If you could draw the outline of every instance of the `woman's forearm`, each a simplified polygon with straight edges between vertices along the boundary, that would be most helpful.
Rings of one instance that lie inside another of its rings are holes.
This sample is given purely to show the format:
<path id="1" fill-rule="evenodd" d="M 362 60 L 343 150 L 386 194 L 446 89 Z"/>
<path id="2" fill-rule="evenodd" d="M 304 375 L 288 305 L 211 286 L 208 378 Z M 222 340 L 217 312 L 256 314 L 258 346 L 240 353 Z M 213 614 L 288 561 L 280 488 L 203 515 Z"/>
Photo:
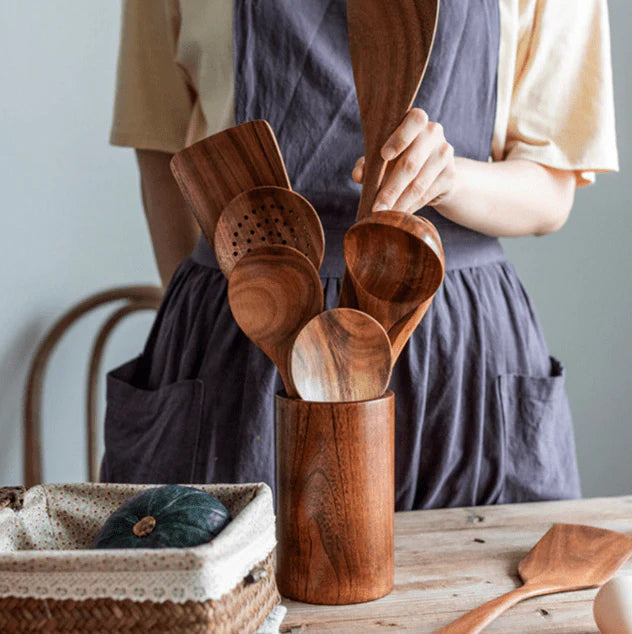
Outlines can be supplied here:
<path id="1" fill-rule="evenodd" d="M 457 157 L 455 161 L 456 175 L 454 185 L 448 194 L 432 204 L 441 214 L 459 224 L 488 235 L 502 237 L 514 237 L 526 235 L 543 235 L 558 230 L 567 219 L 573 203 L 576 179 L 573 172 L 553 169 L 528 160 L 510 160 L 488 163 Z"/>
<path id="2" fill-rule="evenodd" d="M 164 152 L 149 150 L 136 150 L 137 158 L 140 171 L 143 203 L 157 265 L 163 285 L 167 285 L 180 262 L 189 255 L 199 238 L 200 232 L 199 226 L 184 199 L 171 172 L 169 163 L 172 155 Z"/>

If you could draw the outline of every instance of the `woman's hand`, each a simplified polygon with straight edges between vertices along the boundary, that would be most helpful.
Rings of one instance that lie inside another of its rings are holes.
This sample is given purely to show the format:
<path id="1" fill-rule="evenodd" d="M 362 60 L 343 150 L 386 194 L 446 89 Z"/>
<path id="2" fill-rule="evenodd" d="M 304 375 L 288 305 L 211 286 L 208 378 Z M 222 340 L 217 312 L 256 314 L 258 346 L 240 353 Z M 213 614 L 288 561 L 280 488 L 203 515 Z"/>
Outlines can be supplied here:
<path id="1" fill-rule="evenodd" d="M 383 159 L 390 162 L 373 207 L 373 211 L 394 210 L 413 213 L 426 205 L 440 202 L 449 195 L 455 186 L 456 172 L 453 147 L 446 141 L 441 124 L 429 121 L 427 114 L 422 109 L 414 108 L 409 111 L 404 119 L 382 148 L 381 153 Z M 363 178 L 364 157 L 360 157 L 351 175 L 356 182 L 361 183 Z"/>

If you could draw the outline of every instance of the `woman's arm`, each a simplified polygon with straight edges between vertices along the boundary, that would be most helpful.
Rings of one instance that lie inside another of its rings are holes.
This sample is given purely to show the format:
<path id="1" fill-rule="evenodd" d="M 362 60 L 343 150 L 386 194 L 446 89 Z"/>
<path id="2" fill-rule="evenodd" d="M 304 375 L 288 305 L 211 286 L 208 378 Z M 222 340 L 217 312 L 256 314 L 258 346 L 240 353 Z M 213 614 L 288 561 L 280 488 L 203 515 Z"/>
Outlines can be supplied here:
<path id="1" fill-rule="evenodd" d="M 199 226 L 183 197 L 171 172 L 169 164 L 172 154 L 151 150 L 135 150 L 140 172 L 143 204 L 152 242 L 155 258 L 163 285 L 167 285 L 180 262 L 192 251 L 200 235 Z"/>
<path id="2" fill-rule="evenodd" d="M 441 214 L 459 224 L 491 236 L 543 235 L 559 229 L 567 219 L 573 203 L 576 180 L 571 170 L 558 170 L 527 160 L 510 160 L 491 163 L 454 157 L 453 148 L 445 139 L 441 125 L 430 121 L 423 110 L 414 108 L 407 116 L 382 149 L 383 158 L 392 162 L 384 179 L 373 209 L 394 209 L 412 213 L 430 203 Z M 354 170 L 352 178 L 361 183 L 363 162 L 361 157 Z"/>

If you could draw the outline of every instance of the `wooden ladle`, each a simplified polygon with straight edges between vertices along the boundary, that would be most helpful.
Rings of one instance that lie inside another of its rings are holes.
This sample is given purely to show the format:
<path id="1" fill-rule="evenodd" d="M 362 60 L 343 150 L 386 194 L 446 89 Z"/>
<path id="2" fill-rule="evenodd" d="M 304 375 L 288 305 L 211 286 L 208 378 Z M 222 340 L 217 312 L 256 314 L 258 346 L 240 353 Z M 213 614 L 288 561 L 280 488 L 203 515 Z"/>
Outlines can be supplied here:
<path id="1" fill-rule="evenodd" d="M 394 365 L 411 335 L 416 328 L 420 323 L 428 310 L 434 298 L 435 293 L 408 314 L 402 318 L 391 327 L 388 332 L 393 351 L 392 360 L 393 365 Z M 426 224 L 435 244 L 439 246 L 441 264 L 445 272 L 445 256 L 442 242 L 438 232 L 433 223 L 421 216 L 416 216 Z"/>
<path id="2" fill-rule="evenodd" d="M 632 552 L 632 537 L 618 532 L 589 526 L 568 524 L 554 524 L 518 565 L 518 573 L 524 585 L 486 603 L 439 630 L 436 634 L 477 634 L 510 607 L 525 599 L 537 596 L 600 586 L 610 579 L 629 557 Z"/>
<path id="3" fill-rule="evenodd" d="M 281 245 L 260 247 L 241 258 L 234 268 L 228 282 L 228 301 L 235 320 L 242 330 L 275 364 L 281 376 L 288 395 L 296 398 L 297 394 L 288 369 L 289 357 L 294 340 L 305 324 L 323 310 L 323 289 L 316 269 L 307 257 L 292 247 Z"/>
<path id="4" fill-rule="evenodd" d="M 301 330 L 294 343 L 290 359 L 290 369 L 292 380 L 300 397 L 305 400 L 316 402 L 343 402 L 369 400 L 381 397 L 387 389 L 391 373 L 391 346 L 386 332 L 377 321 L 365 313 L 352 309 L 339 308 L 323 312 L 316 316 Z"/>
<path id="5" fill-rule="evenodd" d="M 171 160 L 171 169 L 182 193 L 192 210 L 209 244 L 213 244 L 215 228 L 223 208 L 237 195 L 254 187 L 269 185 L 291 188 L 289 179 L 277 141 L 270 125 L 264 120 L 254 120 L 227 129 L 191 145 L 176 153 Z"/>
<path id="6" fill-rule="evenodd" d="M 442 282 L 444 275 L 444 255 L 435 229 L 424 219 L 407 213 L 394 211 L 383 211 L 357 222 L 347 231 L 344 241 L 344 252 L 348 270 L 355 289 L 359 308 L 374 317 L 387 332 L 399 321 L 432 297 Z"/>
<path id="7" fill-rule="evenodd" d="M 318 270 L 323 260 L 325 238 L 319 216 L 309 201 L 297 193 L 288 189 L 274 186 L 264 186 L 251 189 L 233 198 L 223 210 L 215 229 L 214 246 L 218 264 L 224 275 L 228 278 L 239 259 L 259 246 L 267 246 L 277 244 L 288 245 L 298 250 L 308 257 Z"/>

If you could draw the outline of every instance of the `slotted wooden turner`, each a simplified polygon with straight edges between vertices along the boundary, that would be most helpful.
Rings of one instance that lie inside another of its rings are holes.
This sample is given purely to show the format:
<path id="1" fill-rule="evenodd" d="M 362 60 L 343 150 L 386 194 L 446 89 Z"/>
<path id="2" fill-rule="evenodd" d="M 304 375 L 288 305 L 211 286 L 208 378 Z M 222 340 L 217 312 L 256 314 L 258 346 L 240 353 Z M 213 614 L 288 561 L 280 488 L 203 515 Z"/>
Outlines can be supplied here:
<path id="1" fill-rule="evenodd" d="M 518 573 L 524 585 L 488 602 L 466 614 L 440 630 L 436 634 L 477 634 L 509 608 L 521 601 L 532 597 L 560 592 L 585 589 L 602 585 L 611 578 L 632 553 L 632 537 L 618 532 L 589 526 L 568 524 L 554 524 L 518 565 Z"/>
<path id="2" fill-rule="evenodd" d="M 215 229 L 222 210 L 236 196 L 254 187 L 274 185 L 291 189 L 289 178 L 274 134 L 269 124 L 263 120 L 254 120 L 228 129 L 206 138 L 176 153 L 171 160 L 171 168 L 179 187 L 192 210 L 209 244 L 213 244 Z"/>
<path id="3" fill-rule="evenodd" d="M 227 278 L 241 257 L 259 247 L 277 244 L 291 246 L 306 255 L 318 271 L 323 260 L 325 237 L 319 217 L 312 205 L 303 197 L 296 192 L 280 187 L 266 186 L 251 189 L 235 197 L 223 210 L 216 227 L 214 238 L 214 247 L 219 267 Z"/>

